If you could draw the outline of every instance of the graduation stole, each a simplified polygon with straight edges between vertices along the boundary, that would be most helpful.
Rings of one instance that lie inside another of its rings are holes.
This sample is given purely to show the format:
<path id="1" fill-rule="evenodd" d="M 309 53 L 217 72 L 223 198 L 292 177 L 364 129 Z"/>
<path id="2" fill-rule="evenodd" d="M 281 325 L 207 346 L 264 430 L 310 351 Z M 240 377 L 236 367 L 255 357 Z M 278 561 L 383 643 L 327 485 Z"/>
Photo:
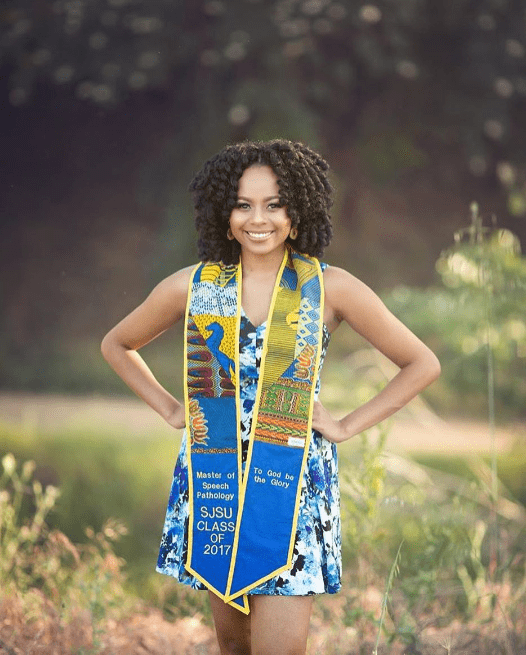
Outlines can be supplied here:
<path id="1" fill-rule="evenodd" d="M 223 600 L 248 615 L 247 592 L 291 566 L 303 474 L 311 437 L 312 407 L 321 351 L 324 297 L 322 271 L 318 260 L 286 249 L 273 292 L 266 329 L 247 458 L 243 471 L 240 429 L 239 346 L 242 264 L 226 266 L 220 263 L 201 263 L 195 268 L 190 283 L 186 314 L 185 400 L 189 463 L 189 501 L 190 507 L 186 569 Z"/>

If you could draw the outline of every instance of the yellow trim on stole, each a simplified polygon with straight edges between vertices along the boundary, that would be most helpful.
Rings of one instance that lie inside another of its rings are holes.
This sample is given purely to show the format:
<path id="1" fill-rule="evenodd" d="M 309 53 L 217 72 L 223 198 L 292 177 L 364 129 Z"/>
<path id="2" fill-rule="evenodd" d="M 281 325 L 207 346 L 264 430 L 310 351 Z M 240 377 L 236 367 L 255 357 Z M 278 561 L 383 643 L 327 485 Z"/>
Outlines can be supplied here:
<path id="1" fill-rule="evenodd" d="M 184 343 L 185 351 L 183 376 L 184 374 L 184 391 L 185 413 L 185 434 L 187 450 L 188 481 L 189 499 L 189 516 L 193 516 L 193 480 L 191 458 L 191 439 L 190 420 L 189 401 L 188 378 L 188 358 L 186 353 L 188 338 L 188 323 L 192 290 L 195 275 L 201 264 L 197 264 L 194 268 L 190 277 L 187 296 L 187 301 L 185 310 Z M 185 563 L 185 569 L 190 570 L 189 563 L 191 559 L 193 540 L 193 522 L 189 520 L 188 527 L 188 543 L 187 560 Z"/>
<path id="2" fill-rule="evenodd" d="M 306 445 L 305 444 L 301 470 L 302 481 L 298 484 L 296 502 L 291 533 L 291 540 L 289 550 L 287 568 L 291 568 L 293 555 L 294 541 L 296 533 L 303 476 L 308 455 L 312 436 L 312 427 L 313 409 L 316 383 L 318 376 L 319 367 L 321 356 L 323 337 L 324 313 L 325 292 L 323 281 L 323 272 L 317 258 L 315 261 L 317 270 L 317 274 L 320 281 L 320 314 L 317 352 L 313 374 L 313 378 L 308 417 Z"/>

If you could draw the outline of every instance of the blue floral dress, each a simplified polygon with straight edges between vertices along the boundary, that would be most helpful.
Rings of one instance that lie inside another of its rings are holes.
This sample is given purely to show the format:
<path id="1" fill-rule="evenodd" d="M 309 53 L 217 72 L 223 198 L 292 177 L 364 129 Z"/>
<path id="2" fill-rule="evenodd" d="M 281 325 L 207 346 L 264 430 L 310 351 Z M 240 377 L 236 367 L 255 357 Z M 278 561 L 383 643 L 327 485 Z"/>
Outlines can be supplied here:
<path id="1" fill-rule="evenodd" d="M 317 432 L 313 432 L 302 485 L 292 568 L 252 589 L 248 594 L 283 595 L 307 595 L 338 592 L 341 585 L 341 548 L 340 503 L 337 469 L 336 447 Z M 187 537 L 189 518 L 189 500 L 186 437 L 185 433 L 175 467 L 156 571 L 174 577 L 180 582 L 198 589 L 206 589 L 204 585 L 184 569 L 187 552 Z M 242 452 L 244 464 L 246 460 L 266 323 L 255 328 L 243 312 L 241 316 L 240 337 L 240 384 Z M 330 337 L 328 330 L 324 324 L 320 369 L 323 363 Z M 315 392 L 317 398 L 319 392 L 320 382 L 318 377 Z"/>

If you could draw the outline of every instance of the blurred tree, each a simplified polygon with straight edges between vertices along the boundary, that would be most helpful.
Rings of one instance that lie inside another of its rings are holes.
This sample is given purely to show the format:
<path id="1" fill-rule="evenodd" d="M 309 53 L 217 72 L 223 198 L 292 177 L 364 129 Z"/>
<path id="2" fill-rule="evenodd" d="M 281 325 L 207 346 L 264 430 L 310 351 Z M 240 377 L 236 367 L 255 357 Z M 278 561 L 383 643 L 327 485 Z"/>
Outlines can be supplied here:
<path id="1" fill-rule="evenodd" d="M 472 203 L 472 224 L 455 232 L 454 243 L 442 252 L 435 265 L 442 281 L 441 286 L 422 290 L 401 286 L 395 288 L 383 298 L 395 315 L 404 316 L 404 322 L 431 346 L 442 362 L 442 373 L 439 383 L 433 387 L 434 400 L 443 411 L 471 416 L 487 416 L 490 429 L 494 433 L 495 415 L 501 423 L 512 418 L 523 419 L 526 402 L 526 323 L 524 315 L 524 299 L 526 295 L 526 258 L 522 257 L 520 241 L 512 231 L 495 226 L 495 219 L 483 221 L 479 215 L 477 204 Z"/>
<path id="2" fill-rule="evenodd" d="M 39 79 L 69 87 L 76 97 L 105 106 L 117 105 L 131 92 L 170 87 L 180 97 L 195 97 L 205 126 L 214 110 L 225 106 L 230 123 L 243 136 L 258 109 L 253 102 L 235 102 L 240 88 L 251 82 L 265 80 L 284 95 L 304 101 L 318 118 L 322 141 L 330 152 L 341 152 L 341 166 L 349 165 L 344 152 L 356 140 L 369 171 L 381 181 L 423 165 L 422 152 L 434 152 L 428 136 L 447 145 L 461 143 L 462 158 L 459 168 L 476 176 L 487 176 L 507 187 L 509 213 L 516 216 L 526 216 L 525 166 L 526 127 L 524 119 L 526 104 L 526 11 L 521 0 L 445 0 L 338 2 L 330 0 L 98 0 L 7 0 L 0 14 L 0 58 L 12 66 L 10 100 L 17 107 L 29 101 Z M 374 100 L 387 101 L 374 129 L 361 134 L 365 112 Z"/>
<path id="3" fill-rule="evenodd" d="M 430 0 L 355 2 L 325 0 L 4 0 L 0 13 L 0 76 L 9 77 L 9 103 L 3 125 L 6 135 L 7 190 L 13 199 L 3 205 L 2 292 L 5 310 L 0 326 L 13 336 L 3 347 L 4 361 L 28 362 L 16 379 L 40 381 L 46 375 L 35 367 L 38 347 L 55 342 L 58 353 L 65 332 L 72 340 L 101 331 L 137 303 L 162 275 L 194 260 L 194 230 L 188 229 L 190 206 L 185 185 L 202 161 L 231 139 L 285 137 L 302 139 L 321 149 L 333 166 L 339 191 L 334 216 L 340 238 L 332 246 L 332 257 L 379 287 L 402 279 L 410 283 L 429 282 L 437 252 L 447 245 L 467 203 L 474 197 L 523 240 L 526 235 L 526 125 L 526 16 L 521 0 Z M 124 296 L 123 279 L 134 292 Z"/>

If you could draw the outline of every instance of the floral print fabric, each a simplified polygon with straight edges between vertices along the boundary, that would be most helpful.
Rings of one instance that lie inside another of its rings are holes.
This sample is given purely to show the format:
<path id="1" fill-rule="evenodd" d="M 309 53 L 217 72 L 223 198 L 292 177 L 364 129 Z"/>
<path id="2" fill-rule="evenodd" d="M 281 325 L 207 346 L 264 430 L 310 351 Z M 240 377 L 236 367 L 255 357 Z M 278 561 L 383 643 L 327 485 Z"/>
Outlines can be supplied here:
<path id="1" fill-rule="evenodd" d="M 313 430 L 302 485 L 292 568 L 282 573 L 251 590 L 249 594 L 284 595 L 307 595 L 325 593 L 335 593 L 340 590 L 341 570 L 341 553 L 340 504 L 337 468 L 336 447 Z M 204 585 L 184 569 L 187 552 L 187 535 L 189 518 L 187 450 L 185 433 L 175 467 L 156 571 L 174 577 L 180 582 L 198 589 L 205 589 Z M 266 324 L 255 327 L 242 312 L 240 331 L 240 386 L 242 451 L 243 465 L 246 459 Z M 331 335 L 323 325 L 323 340 L 320 364 L 320 372 Z M 318 377 L 315 393 L 318 397 L 320 383 Z"/>

